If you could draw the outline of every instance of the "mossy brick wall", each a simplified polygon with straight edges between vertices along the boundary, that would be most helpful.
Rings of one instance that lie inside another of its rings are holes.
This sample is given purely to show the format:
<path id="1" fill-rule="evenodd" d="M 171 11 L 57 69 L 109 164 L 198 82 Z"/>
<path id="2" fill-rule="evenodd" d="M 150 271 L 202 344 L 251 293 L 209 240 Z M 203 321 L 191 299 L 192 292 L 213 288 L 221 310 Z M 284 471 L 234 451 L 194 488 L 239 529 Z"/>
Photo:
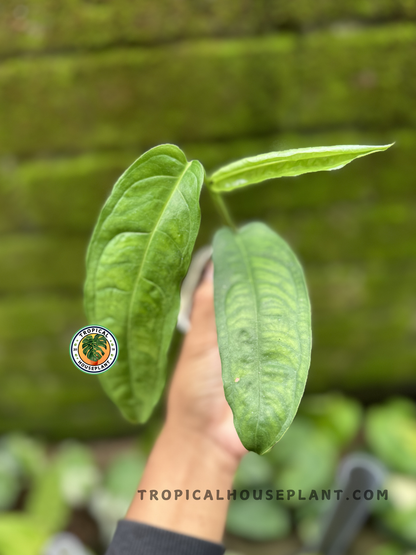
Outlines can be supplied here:
<path id="1" fill-rule="evenodd" d="M 101 390 L 96 378 L 77 371 L 69 361 L 68 346 L 73 333 L 85 323 L 82 307 L 85 250 L 98 212 L 118 175 L 149 146 L 168 141 L 178 143 L 190 158 L 199 158 L 209 170 L 230 159 L 276 149 L 339 143 L 397 143 L 388 152 L 361 159 L 341 171 L 271 182 L 229 195 L 228 199 L 237 220 L 243 222 L 255 216 L 268 222 L 293 245 L 305 266 L 313 305 L 314 349 L 308 391 L 341 389 L 369 399 L 393 392 L 415 390 L 416 360 L 416 182 L 413 159 L 416 148 L 416 1 L 244 1 L 110 2 L 34 0 L 22 3 L 7 2 L 0 7 L 0 369 L 0 431 L 21 428 L 56 436 L 100 436 L 131 431 Z M 198 246 L 208 243 L 219 221 L 205 193 L 201 198 L 203 218 Z"/>
<path id="2" fill-rule="evenodd" d="M 0 67 L 0 105 L 3 109 L 0 130 L 0 153 L 28 155 L 39 153 L 62 153 L 155 144 L 161 139 L 178 142 L 220 140 L 285 131 L 354 126 L 382 129 L 393 126 L 416 125 L 416 75 L 411 71 L 416 54 L 416 27 L 412 24 L 401 24 L 388 27 L 355 30 L 344 33 L 325 31 L 301 35 L 285 33 L 265 37 L 195 41 L 151 48 L 114 48 L 106 51 L 8 58 Z"/>
<path id="3" fill-rule="evenodd" d="M 58 3 L 53 0 L 3 0 L 0 13 L 0 52 L 7 55 L 16 53 L 101 48 L 116 44 L 151 45 L 181 39 L 191 39 L 203 37 L 236 36 L 252 36 L 284 29 L 303 30 L 333 23 L 346 22 L 371 23 L 383 21 L 416 19 L 416 0 L 314 0 L 293 0 L 289 1 L 269 0 L 157 0 L 141 0 L 137 2 L 126 0 L 62 0 Z"/>

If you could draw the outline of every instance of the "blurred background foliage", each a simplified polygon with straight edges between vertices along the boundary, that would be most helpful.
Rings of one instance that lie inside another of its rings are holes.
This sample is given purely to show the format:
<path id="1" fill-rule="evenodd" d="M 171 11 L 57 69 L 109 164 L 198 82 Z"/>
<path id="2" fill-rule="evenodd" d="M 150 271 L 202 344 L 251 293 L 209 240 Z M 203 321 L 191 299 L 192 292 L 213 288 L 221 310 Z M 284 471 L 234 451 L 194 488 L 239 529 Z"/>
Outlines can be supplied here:
<path id="1" fill-rule="evenodd" d="M 116 178 L 145 150 L 164 141 L 178 144 L 190 158 L 199 158 L 208 171 L 232 159 L 278 149 L 345 143 L 379 144 L 397 142 L 388 152 L 359 160 L 341 171 L 280 180 L 230 194 L 229 204 L 237 220 L 264 219 L 290 242 L 304 265 L 313 305 L 313 355 L 307 394 L 298 417 L 279 447 L 264 459 L 248 456 L 235 480 L 251 489 L 263 484 L 330 484 L 338 460 L 347 447 L 364 446 L 391 468 L 397 496 L 377 520 L 398 537 L 414 543 L 416 526 L 415 489 L 416 429 L 413 403 L 402 395 L 415 398 L 416 340 L 416 191 L 414 165 L 416 141 L 416 0 L 225 0 L 61 0 L 4 0 L 0 6 L 0 433 L 4 434 L 0 451 L 0 508 L 25 508 L 22 513 L 7 512 L 0 520 L 0 553 L 13 553 L 6 529 L 37 546 L 55 531 L 73 526 L 80 514 L 101 530 L 101 540 L 124 509 L 138 476 L 128 478 L 149 450 L 162 418 L 162 407 L 140 435 L 139 446 L 117 439 L 117 456 L 95 440 L 137 434 L 104 395 L 96 378 L 75 370 L 67 351 L 71 336 L 86 323 L 82 307 L 85 250 L 98 213 Z M 282 538 L 296 528 L 303 539 L 316 527 L 317 511 L 281 502 L 270 512 L 255 511 L 263 538 L 250 536 L 252 510 L 236 503 L 230 514 L 228 530 L 253 540 Z M 202 194 L 202 226 L 197 247 L 210 242 L 219 221 L 207 195 Z M 403 548 L 395 542 L 363 551 L 372 555 L 401 555 Z M 56 489 L 56 508 L 48 514 L 43 500 Z M 177 335 L 172 350 L 172 364 L 181 338 Z M 323 395 L 335 389 L 349 396 Z M 72 438 L 79 443 L 49 443 Z M 16 553 L 32 553 L 18 546 Z M 90 440 L 89 448 L 78 440 Z"/>
<path id="2" fill-rule="evenodd" d="M 236 500 L 231 501 L 227 523 L 226 545 L 248 555 L 259 553 L 292 553 L 302 545 L 313 545 L 320 536 L 324 517 L 334 504 L 330 501 L 298 500 L 298 489 L 307 498 L 313 489 L 321 496 L 321 490 L 336 489 L 338 464 L 349 451 L 367 452 L 378 458 L 388 471 L 380 491 L 387 489 L 389 498 L 374 502 L 371 536 L 361 535 L 354 545 L 354 553 L 369 553 L 373 555 L 410 555 L 416 548 L 416 404 L 407 398 L 397 397 L 366 409 L 355 399 L 334 393 L 305 396 L 295 421 L 278 446 L 262 457 L 250 452 L 243 460 L 235 477 Z M 0 438 L 0 519 L 0 555 L 37 555 L 50 537 L 63 530 L 76 534 L 93 553 L 101 553 L 112 537 L 117 521 L 124 516 L 143 470 L 151 443 L 140 439 L 101 441 L 82 443 L 73 439 L 51 444 L 21 433 L 10 433 Z M 250 492 L 249 500 L 241 500 L 240 492 Z M 276 501 L 276 490 L 282 490 L 284 499 Z M 273 500 L 266 500 L 267 489 L 273 490 Z M 286 490 L 297 491 L 293 498 L 287 499 Z"/>

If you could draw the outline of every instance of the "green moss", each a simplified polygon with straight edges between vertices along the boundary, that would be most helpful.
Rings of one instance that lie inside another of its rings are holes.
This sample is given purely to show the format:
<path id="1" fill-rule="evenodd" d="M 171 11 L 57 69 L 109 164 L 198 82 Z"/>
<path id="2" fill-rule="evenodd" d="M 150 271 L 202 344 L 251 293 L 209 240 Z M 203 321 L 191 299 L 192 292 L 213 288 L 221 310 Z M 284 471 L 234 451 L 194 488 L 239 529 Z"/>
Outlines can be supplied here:
<path id="1" fill-rule="evenodd" d="M 281 234 L 287 238 L 305 262 L 329 262 L 341 258 L 346 261 L 387 260 L 393 262 L 414 259 L 416 255 L 416 246 L 413 236 L 415 227 L 413 215 L 416 207 L 416 199 L 412 199 L 412 203 L 404 201 L 392 205 L 390 201 L 384 204 L 379 202 L 335 204 L 327 209 L 319 209 L 297 214 L 287 213 L 278 218 L 278 228 Z M 276 226 L 276 211 L 274 218 L 266 214 L 266 221 Z"/>
<path id="2" fill-rule="evenodd" d="M 83 437 L 87 438 L 104 437 L 122 433 L 133 433 L 137 431 L 124 421 L 116 408 L 105 396 L 96 376 L 90 376 L 79 371 L 70 361 L 66 341 L 51 337 L 50 339 L 41 336 L 22 342 L 22 339 L 3 341 L 0 355 L 2 388 L 0 394 L 0 433 L 19 430 L 43 434 L 53 438 Z"/>
<path id="3" fill-rule="evenodd" d="M 80 294 L 82 282 L 84 278 L 84 264 L 86 248 L 88 242 L 87 238 L 45 235 L 25 234 L 4 236 L 0 243 L 0 292 L 6 293 L 15 292 L 26 293 L 60 291 L 68 291 Z"/>
<path id="4" fill-rule="evenodd" d="M 308 391 L 323 391 L 333 387 L 367 396 L 377 383 L 378 395 L 412 384 L 416 361 L 414 310 L 416 203 L 413 161 L 416 144 L 416 79 L 412 72 L 416 32 L 414 25 L 388 25 L 358 30 L 351 25 L 303 34 L 282 34 L 240 39 L 282 26 L 311 27 L 346 18 L 375 20 L 416 16 L 416 2 L 385 0 L 262 2 L 167 2 L 91 2 L 64 0 L 58 7 L 49 0 L 30 0 L 24 3 L 10 2 L 1 10 L 0 53 L 45 52 L 49 55 L 8 58 L 0 67 L 0 296 L 0 377 L 0 432 L 20 428 L 57 437 L 93 437 L 133 431 L 103 393 L 96 377 L 83 374 L 72 365 L 67 352 L 71 335 L 85 323 L 81 297 L 86 246 L 97 215 L 115 180 L 134 159 L 150 146 L 166 141 L 177 142 L 191 158 L 201 159 L 208 171 L 230 160 L 267 151 L 313 145 L 348 143 L 374 144 L 398 141 L 388 152 L 362 159 L 340 171 L 274 181 L 226 196 L 237 222 L 263 218 L 293 245 L 304 263 L 314 310 L 314 346 Z M 208 243 L 220 222 L 205 191 L 202 195 L 202 226 L 197 245 Z M 179 343 L 177 335 L 170 359 L 173 365 Z M 204 36 L 214 40 L 177 41 Z M 325 128 L 341 131 L 316 133 Z"/>
<path id="5" fill-rule="evenodd" d="M 71 337 L 84 323 L 81 299 L 54 295 L 30 295 L 10 298 L 0 304 L 0 333 L 2 337 L 2 349 L 0 353 L 0 372 L 2 383 L 0 394 L 0 432 L 20 428 L 46 434 L 51 437 L 62 437 L 74 435 L 81 437 L 95 437 L 134 431 L 127 423 L 123 422 L 117 411 L 106 398 L 96 377 L 83 374 L 74 367 L 69 358 L 68 347 Z M 344 265 L 343 267 L 321 266 L 306 268 L 314 309 L 314 345 L 311 371 L 307 387 L 309 391 L 325 391 L 333 387 L 363 395 L 377 384 L 378 395 L 409 384 L 413 380 L 416 351 L 412 337 L 414 330 L 413 306 L 409 301 L 413 296 L 413 286 L 416 267 L 409 268 L 404 283 L 393 269 Z M 172 365 L 176 359 L 179 344 L 177 336 L 170 357 Z M 394 292 L 386 298 L 385 290 Z"/>
<path id="6" fill-rule="evenodd" d="M 84 323 L 81 299 L 52 295 L 21 296 L 4 298 L 0 303 L 0 333 L 2 337 L 2 348 L 0 352 L 0 372 L 2 384 L 0 395 L 0 433 L 20 428 L 57 437 L 76 435 L 80 437 L 104 436 L 128 430 L 128 426 L 118 415 L 117 411 L 106 398 L 101 389 L 96 376 L 89 376 L 76 369 L 69 357 L 69 342 L 73 335 Z"/>
<path id="7" fill-rule="evenodd" d="M 0 52 L 8 54 L 29 51 L 44 51 L 71 48 L 96 48 L 123 43 L 148 44 L 204 36 L 247 36 L 266 32 L 282 26 L 306 28 L 346 19 L 370 20 L 412 18 L 416 17 L 416 4 L 414 0 L 340 0 L 336 2 L 317 0 L 312 3 L 307 0 L 297 0 L 289 2 L 237 0 L 229 0 L 225 2 L 208 2 L 204 0 L 180 0 L 173 3 L 168 0 L 142 0 L 137 3 L 124 0 L 101 2 L 86 2 L 82 0 L 60 0 L 59 7 L 51 0 L 28 0 L 23 4 L 15 0 L 7 0 L 2 7 L 0 26 Z"/>
<path id="8" fill-rule="evenodd" d="M 189 157 L 200 159 L 209 171 L 222 163 L 244 156 L 278 149 L 304 146 L 308 144 L 319 145 L 343 143 L 380 143 L 397 140 L 397 144 L 387 152 L 364 158 L 340 171 L 312 174 L 304 177 L 277 180 L 226 195 L 239 221 L 254 217 L 265 218 L 280 229 L 290 228 L 290 218 L 296 217 L 303 221 L 303 214 L 307 211 L 303 227 L 309 224 L 310 219 L 325 220 L 320 226 L 327 230 L 340 211 L 347 215 L 361 210 L 367 218 L 374 218 L 367 223 L 375 228 L 379 222 L 398 227 L 404 226 L 409 217 L 409 206 L 414 202 L 413 153 L 416 146 L 416 133 L 394 130 L 382 134 L 346 133 L 332 133 L 308 135 L 282 135 L 264 139 L 238 140 L 216 143 L 180 143 Z M 77 156 L 60 159 L 44 159 L 22 163 L 3 179 L 3 187 L 14 191 L 14 217 L 8 224 L 15 230 L 53 231 L 61 236 L 69 232 L 79 234 L 87 240 L 102 205 L 116 179 L 132 161 L 142 153 L 144 148 L 135 150 L 115 151 Z M 209 198 L 203 194 L 203 219 L 202 238 L 207 241 L 217 221 Z M 0 206 L 0 212 L 10 219 L 9 206 Z M 380 210 L 390 212 L 381 215 Z M 353 226 L 362 225 L 353 221 Z M 334 224 L 341 227 L 341 221 Z"/>
<path id="9" fill-rule="evenodd" d="M 126 433 L 137 433 L 139 427 L 133 427 L 123 420 L 117 409 L 104 394 L 97 377 L 82 373 L 72 363 L 69 356 L 69 343 L 76 331 L 85 324 L 82 307 L 82 299 L 48 294 L 10 297 L 0 302 L 0 334 L 2 338 L 2 348 L 0 352 L 0 374 L 2 385 L 0 393 L 0 433 L 18 429 L 43 434 L 53 438 L 74 437 L 94 438 Z"/>
<path id="10" fill-rule="evenodd" d="M 292 35 L 240 40 L 201 41 L 151 49 L 117 49 L 95 53 L 63 55 L 31 59 L 14 59 L 4 63 L 0 71 L 0 108 L 3 112 L 0 133 L 0 153 L 17 153 L 79 151 L 100 148 L 134 148 L 168 141 L 181 142 L 203 141 L 277 132 L 277 130 L 314 129 L 318 127 L 356 125 L 382 129 L 394 125 L 413 125 L 416 121 L 416 79 L 408 69 L 413 63 L 412 53 L 416 42 L 416 31 L 413 26 L 399 25 L 344 33 L 321 33 L 296 37 Z"/>
<path id="11" fill-rule="evenodd" d="M 304 263 L 313 305 L 314 348 L 308 391 L 325 391 L 333 387 L 365 396 L 376 395 L 373 391 L 376 383 L 378 397 L 412 383 L 416 358 L 414 338 L 415 229 L 414 214 L 416 199 L 413 176 L 413 156 L 416 140 L 416 132 L 394 130 L 381 133 L 343 132 L 307 135 L 287 134 L 267 138 L 181 144 L 188 156 L 201 159 L 209 169 L 231 159 L 268 150 L 316 144 L 398 142 L 389 152 L 361 159 L 340 171 L 314 174 L 295 179 L 283 179 L 252 187 L 226 197 L 239 223 L 252 217 L 263 218 L 292 243 Z M 11 223 L 19 232 L 2 237 L 0 244 L 0 280 L 1 286 L 0 319 L 1 351 L 0 432 L 20 427 L 58 437 L 73 435 L 88 437 L 132 431 L 105 396 L 96 380 L 77 371 L 68 358 L 68 344 L 74 332 L 84 324 L 81 297 L 85 248 L 97 214 L 115 179 L 143 151 L 139 148 L 51 159 L 46 158 L 10 165 L 2 182 L 2 190 L 9 200 L 7 208 L 0 206 L 6 217 L 11 207 Z M 202 194 L 202 224 L 198 245 L 207 243 L 220 223 L 207 194 Z M 176 360 L 177 341 L 171 355 L 171 364 Z"/>
<path id="12" fill-rule="evenodd" d="M 398 265 L 375 260 L 358 263 L 349 263 L 345 261 L 325 264 L 306 263 L 307 279 L 311 294 L 314 309 L 323 313 L 347 313 L 358 309 L 375 310 L 382 309 L 389 305 L 405 305 L 409 303 L 416 281 L 416 264 L 412 259 Z"/>
<path id="13" fill-rule="evenodd" d="M 256 62 L 258 43 L 254 41 L 255 52 L 252 56 L 246 51 L 247 45 L 231 42 L 219 45 L 203 43 L 150 50 L 117 50 L 95 54 L 66 56 L 40 59 L 35 63 L 22 60 L 14 60 L 4 64 L 0 76 L 0 106 L 7 106 L 0 131 L 0 152 L 30 152 L 35 150 L 81 150 L 90 148 L 94 145 L 107 148 L 143 144 L 149 145 L 183 137 L 198 138 L 229 135 L 243 132 L 252 124 L 254 115 L 250 106 L 250 100 L 256 93 L 258 86 L 249 77 Z M 260 128 L 265 124 L 266 113 L 260 121 L 256 112 L 256 128 Z M 285 47 L 286 41 L 278 40 L 277 53 Z M 239 90 L 237 99 L 234 90 Z"/>
<path id="14" fill-rule="evenodd" d="M 0 27 L 0 51 L 10 53 L 28 50 L 38 51 L 61 48 L 88 47 L 100 47 L 116 43 L 135 43 L 148 44 L 198 36 L 250 34 L 259 29 L 264 15 L 262 3 L 248 0 L 230 0 L 226 2 L 215 2 L 180 0 L 173 3 L 168 0 L 160 0 L 156 3 L 150 0 L 133 3 L 126 0 L 103 2 L 86 2 L 82 0 L 61 0 L 58 8 L 53 0 L 27 0 L 24 5 L 12 0 L 3 9 L 3 16 Z"/>
<path id="15" fill-rule="evenodd" d="M 75 297 L 52 294 L 34 294 L 25 296 L 9 296 L 0 301 L 0 333 L 3 340 L 20 339 L 25 340 L 40 337 L 46 338 L 66 335 L 68 342 L 79 328 L 86 324 L 80 296 Z"/>
<path id="16" fill-rule="evenodd" d="M 39 230 L 47 229 L 72 230 L 85 233 L 91 231 L 101 209 L 115 181 L 140 153 L 126 152 L 112 152 L 108 153 L 86 155 L 64 159 L 40 160 L 33 163 L 22 164 L 16 172 L 15 177 L 16 188 L 19 196 L 21 209 L 34 229 Z"/>

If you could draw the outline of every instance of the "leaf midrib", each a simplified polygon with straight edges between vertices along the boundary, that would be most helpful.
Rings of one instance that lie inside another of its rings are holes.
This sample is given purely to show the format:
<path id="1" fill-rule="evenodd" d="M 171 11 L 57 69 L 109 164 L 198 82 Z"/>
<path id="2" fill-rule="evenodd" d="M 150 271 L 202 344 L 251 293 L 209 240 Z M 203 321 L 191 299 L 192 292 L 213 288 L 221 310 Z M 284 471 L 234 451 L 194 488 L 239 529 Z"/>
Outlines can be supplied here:
<path id="1" fill-rule="evenodd" d="M 134 285 L 132 289 L 132 293 L 128 309 L 127 329 L 126 336 L 129 381 L 132 393 L 134 398 L 134 391 L 131 368 L 131 350 L 129 348 L 131 321 L 132 307 L 134 296 L 138 283 L 139 283 L 148 252 L 159 224 L 162 219 L 166 209 L 180 184 L 184 175 L 185 175 L 192 163 L 188 161 L 183 171 L 178 178 L 176 185 L 173 188 L 171 193 L 165 203 L 158 219 L 151 233 L 149 234 L 148 241 L 137 275 Z M 159 362 L 160 351 L 159 349 L 158 364 Z"/>
<path id="2" fill-rule="evenodd" d="M 255 434 L 254 438 L 256 447 L 257 445 L 257 436 L 259 423 L 260 417 L 259 419 L 261 400 L 261 389 L 260 372 L 259 349 L 259 340 L 258 317 L 257 296 L 255 283 L 249 262 L 250 259 L 247 252 L 242 238 L 237 236 L 236 238 L 241 250 L 249 278 L 250 283 L 254 298 L 255 317 L 256 325 L 256 350 L 257 368 L 259 388 L 258 387 L 259 394 L 258 403 L 257 420 Z"/>

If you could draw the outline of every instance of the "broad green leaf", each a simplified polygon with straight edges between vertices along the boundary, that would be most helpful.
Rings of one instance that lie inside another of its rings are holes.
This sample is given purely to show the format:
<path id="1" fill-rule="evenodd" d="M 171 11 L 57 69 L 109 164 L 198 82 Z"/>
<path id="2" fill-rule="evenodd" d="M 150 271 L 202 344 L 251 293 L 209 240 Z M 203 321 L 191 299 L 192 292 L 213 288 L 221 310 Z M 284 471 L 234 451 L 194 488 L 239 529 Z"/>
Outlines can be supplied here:
<path id="1" fill-rule="evenodd" d="M 241 441 L 247 449 L 262 454 L 266 452 L 282 437 L 294 418 L 305 387 L 310 362 L 311 340 L 311 320 L 309 299 L 302 269 L 291 249 L 276 233 L 262 223 L 250 223 L 236 233 L 225 227 L 215 234 L 213 249 L 214 271 L 214 295 L 218 342 L 220 351 L 225 395 L 234 415 L 234 424 Z"/>
<path id="2" fill-rule="evenodd" d="M 100 480 L 100 474 L 90 450 L 85 445 L 72 441 L 61 444 L 61 446 L 55 460 L 59 470 L 60 486 L 64 501 L 71 507 L 82 507 L 88 502 L 93 492 L 98 485 Z"/>
<path id="3" fill-rule="evenodd" d="M 333 393 L 321 395 L 310 395 L 304 398 L 300 407 L 300 412 L 304 415 L 308 416 L 319 428 L 332 434 L 339 447 L 343 447 L 351 441 L 356 435 L 359 430 L 362 420 L 362 408 L 359 402 L 352 398 L 349 398 L 339 393 Z"/>
<path id="4" fill-rule="evenodd" d="M 380 515 L 380 519 L 383 526 L 389 533 L 416 548 L 416 508 L 399 507 L 389 507 Z M 409 555 L 412 555 L 414 552 L 405 552 Z"/>
<path id="5" fill-rule="evenodd" d="M 22 476 L 25 479 L 33 479 L 43 472 L 46 466 L 46 451 L 43 443 L 35 439 L 20 433 L 13 433 L 4 437 L 3 441 L 6 448 L 18 465 Z"/>
<path id="6" fill-rule="evenodd" d="M 259 457 L 256 453 L 251 452 L 244 456 L 239 466 L 233 482 L 235 488 L 239 490 L 259 487 L 269 485 L 273 482 L 273 466 L 270 458 L 264 457 Z"/>
<path id="7" fill-rule="evenodd" d="M 199 196 L 205 172 L 198 161 L 188 162 L 180 149 L 173 145 L 162 145 L 148 151 L 132 164 L 117 182 L 101 213 L 90 243 L 87 256 L 87 276 L 85 288 L 85 307 L 89 323 L 109 328 L 116 336 L 119 346 L 119 360 L 110 370 L 100 376 L 104 389 L 129 421 L 145 422 L 160 397 L 166 378 L 167 353 L 175 327 L 179 310 L 180 286 L 187 271 L 200 222 Z"/>
<path id="8" fill-rule="evenodd" d="M 31 486 L 30 481 L 40 475 L 44 470 L 46 465 L 45 453 L 42 444 L 35 440 L 18 433 L 14 433 L 4 436 L 0 440 L 0 511 L 7 509 L 13 506 L 16 501 L 21 490 Z"/>
<path id="9" fill-rule="evenodd" d="M 146 459 L 138 450 L 131 450 L 130 451 L 122 453 L 113 459 L 106 472 L 104 480 L 104 488 L 115 496 L 123 497 L 129 502 L 131 499 L 132 491 L 134 491 L 144 471 Z"/>
<path id="10" fill-rule="evenodd" d="M 106 471 L 102 486 L 95 491 L 90 504 L 90 511 L 99 525 L 101 534 L 106 543 L 109 543 L 116 529 L 117 521 L 124 517 L 131 502 L 132 493 L 137 487 L 139 481 L 144 470 L 146 459 L 137 449 L 132 449 L 127 452 L 121 453 L 114 458 Z"/>
<path id="11" fill-rule="evenodd" d="M 275 483 L 276 487 L 286 492 L 291 489 L 296 491 L 301 490 L 307 498 L 312 490 L 319 490 L 330 487 L 333 481 L 339 452 L 337 443 L 331 433 L 320 428 L 298 415 L 289 430 L 282 439 L 277 449 L 272 450 L 271 455 L 279 467 Z M 285 493 L 285 503 L 291 506 L 302 506 L 303 502 L 297 495 L 288 499 Z"/>
<path id="12" fill-rule="evenodd" d="M 416 476 L 416 405 L 412 400 L 405 398 L 393 398 L 383 405 L 370 407 L 367 412 L 365 426 L 365 432 L 368 443 L 375 454 L 387 465 L 394 470 Z"/>
<path id="13" fill-rule="evenodd" d="M 209 179 L 209 187 L 216 192 L 226 192 L 238 188 L 276 178 L 290 176 L 296 176 L 312 172 L 333 170 L 341 168 L 355 159 L 380 151 L 384 151 L 392 145 L 375 146 L 349 145 L 322 147 L 314 147 L 267 153 L 233 162 L 217 170 Z"/>
<path id="14" fill-rule="evenodd" d="M 254 541 L 273 541 L 285 537 L 290 533 L 291 525 L 289 513 L 278 501 L 267 500 L 265 490 L 262 494 L 262 499 L 254 499 L 253 492 L 250 490 L 248 499 L 244 500 L 237 497 L 236 501 L 231 501 L 227 517 L 227 531 L 244 538 Z M 254 492 L 257 498 L 260 496 L 261 489 Z M 274 495 L 275 491 L 271 490 Z"/>

